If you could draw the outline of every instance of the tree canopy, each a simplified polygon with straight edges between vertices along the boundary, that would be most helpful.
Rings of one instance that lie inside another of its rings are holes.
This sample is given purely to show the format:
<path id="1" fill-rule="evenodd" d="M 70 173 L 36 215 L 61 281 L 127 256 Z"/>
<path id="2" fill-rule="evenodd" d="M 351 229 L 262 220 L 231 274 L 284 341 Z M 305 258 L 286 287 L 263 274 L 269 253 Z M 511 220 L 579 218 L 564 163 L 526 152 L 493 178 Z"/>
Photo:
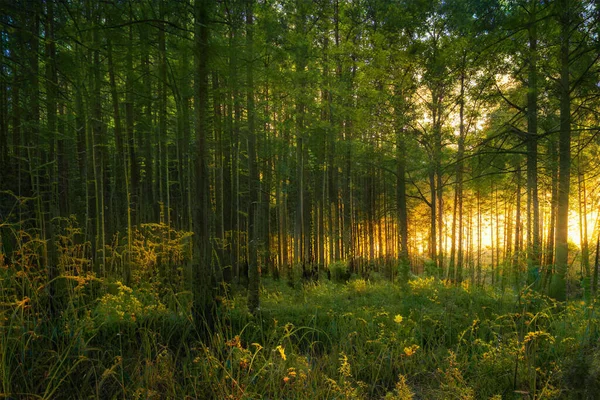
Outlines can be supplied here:
<path id="1" fill-rule="evenodd" d="M 343 259 L 355 274 L 378 272 L 407 281 L 409 274 L 427 273 L 456 282 L 518 286 L 527 282 L 564 300 L 568 279 L 583 279 L 586 292 L 597 289 L 597 263 L 589 243 L 598 237 L 598 152 L 599 11 L 597 2 L 518 0 L 500 1 L 326 0 L 126 1 L 14 1 L 2 5 L 1 23 L 0 138 L 0 233 L 6 262 L 12 262 L 23 238 L 13 233 L 21 229 L 40 242 L 39 261 L 51 283 L 58 274 L 65 227 L 78 227 L 74 240 L 83 246 L 81 269 L 102 276 L 120 276 L 127 284 L 144 276 L 135 261 L 140 233 L 147 229 L 159 235 L 166 252 L 155 261 L 157 280 L 181 288 L 192 282 L 197 318 L 210 326 L 216 298 L 232 282 L 249 286 L 249 310 L 258 310 L 259 276 L 315 275 Z M 182 246 L 175 255 L 166 250 L 176 243 Z"/>

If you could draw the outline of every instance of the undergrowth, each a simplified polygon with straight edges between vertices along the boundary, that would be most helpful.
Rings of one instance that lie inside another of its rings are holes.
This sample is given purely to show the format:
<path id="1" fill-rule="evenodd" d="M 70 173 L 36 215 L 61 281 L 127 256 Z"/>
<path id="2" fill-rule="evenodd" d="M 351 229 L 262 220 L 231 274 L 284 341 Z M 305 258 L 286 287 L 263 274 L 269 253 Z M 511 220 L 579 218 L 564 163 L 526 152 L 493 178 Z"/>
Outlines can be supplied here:
<path id="1" fill-rule="evenodd" d="M 41 242 L 20 232 L 14 254 L 0 258 L 0 398 L 53 398 L 150 399 L 177 398 L 218 399 L 525 399 L 594 398 L 600 391 L 600 356 L 597 301 L 558 303 L 532 290 L 512 291 L 452 284 L 432 278 L 413 277 L 406 285 L 358 279 L 336 282 L 324 280 L 291 287 L 284 281 L 264 280 L 261 289 L 261 308 L 256 316 L 248 314 L 243 290 L 235 290 L 239 295 L 221 298 L 216 327 L 211 337 L 201 339 L 193 324 L 190 311 L 192 298 L 184 280 L 185 251 L 178 243 L 175 256 L 146 240 L 144 262 L 129 278 L 131 285 L 125 285 L 117 272 L 113 278 L 99 278 L 86 260 L 87 245 L 74 239 L 75 231 L 67 229 L 60 248 L 60 275 L 55 279 L 61 315 L 49 315 L 49 281 L 39 257 Z M 151 265 L 159 249 L 170 267 Z M 165 285 L 164 277 L 179 277 L 176 285 Z"/>

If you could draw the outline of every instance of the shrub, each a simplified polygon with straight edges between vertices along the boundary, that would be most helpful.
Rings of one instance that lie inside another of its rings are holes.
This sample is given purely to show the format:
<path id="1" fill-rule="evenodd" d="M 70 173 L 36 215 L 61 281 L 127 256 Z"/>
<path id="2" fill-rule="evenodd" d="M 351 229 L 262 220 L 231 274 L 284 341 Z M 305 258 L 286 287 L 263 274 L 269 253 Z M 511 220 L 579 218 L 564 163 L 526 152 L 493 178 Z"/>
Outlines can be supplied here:
<path id="1" fill-rule="evenodd" d="M 117 281 L 114 285 L 113 289 L 116 293 L 109 293 L 104 295 L 100 300 L 96 309 L 96 315 L 103 319 L 108 323 L 123 322 L 128 322 L 132 323 L 141 318 L 152 318 L 159 317 L 167 312 L 166 308 L 155 294 L 147 288 L 139 288 L 135 290 Z"/>
<path id="2" fill-rule="evenodd" d="M 412 400 L 414 395 L 407 383 L 405 376 L 400 374 L 398 377 L 398 381 L 393 392 L 388 392 L 386 395 L 384 400 Z"/>
<path id="3" fill-rule="evenodd" d="M 330 265 L 331 279 L 335 282 L 339 283 L 343 283 L 347 282 L 350 278 L 351 274 L 347 265 L 347 264 L 341 261 L 337 261 Z"/>

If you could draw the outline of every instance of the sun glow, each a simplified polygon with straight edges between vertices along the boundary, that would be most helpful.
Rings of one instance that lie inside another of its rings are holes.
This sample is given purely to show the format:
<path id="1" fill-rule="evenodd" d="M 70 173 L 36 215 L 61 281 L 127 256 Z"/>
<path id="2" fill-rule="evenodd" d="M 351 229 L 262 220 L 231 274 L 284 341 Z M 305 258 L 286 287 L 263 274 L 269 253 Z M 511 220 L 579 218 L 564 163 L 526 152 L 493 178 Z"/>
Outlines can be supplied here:
<path id="1" fill-rule="evenodd" d="M 580 214 L 574 211 L 570 211 L 569 215 L 568 240 L 574 244 L 580 249 L 583 241 L 581 236 L 582 232 L 580 229 Z M 598 211 L 587 212 L 587 216 L 582 217 L 586 219 L 587 231 L 588 242 L 592 236 L 597 224 L 598 218 Z"/>

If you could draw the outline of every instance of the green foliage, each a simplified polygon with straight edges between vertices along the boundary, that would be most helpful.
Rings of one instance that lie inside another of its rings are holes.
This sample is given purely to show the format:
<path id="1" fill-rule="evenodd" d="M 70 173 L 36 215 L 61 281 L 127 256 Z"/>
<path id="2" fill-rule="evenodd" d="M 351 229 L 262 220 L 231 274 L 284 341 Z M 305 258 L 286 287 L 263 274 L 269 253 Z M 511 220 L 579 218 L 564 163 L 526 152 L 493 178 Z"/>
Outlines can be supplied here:
<path id="1" fill-rule="evenodd" d="M 129 246 L 125 238 L 119 239 L 117 234 L 116 245 L 108 248 L 108 256 L 107 263 L 111 265 L 115 272 L 122 271 L 123 278 L 132 285 L 138 285 L 144 282 L 161 282 L 162 286 L 170 285 L 181 290 L 185 287 L 184 283 L 186 279 L 184 267 L 192 259 L 191 246 L 191 232 L 177 230 L 163 223 L 147 223 L 134 228 L 132 232 L 132 241 Z"/>
<path id="2" fill-rule="evenodd" d="M 55 398 L 235 398 L 274 398 L 403 399 L 422 398 L 440 399 L 519 398 L 524 394 L 537 399 L 593 397 L 600 387 L 600 323 L 597 317 L 598 301 L 559 303 L 530 289 L 516 293 L 472 286 L 465 282 L 459 286 L 431 277 L 410 279 L 403 287 L 384 280 L 352 279 L 347 284 L 324 280 L 291 287 L 282 281 L 264 280 L 261 289 L 262 306 L 255 315 L 248 314 L 245 296 L 221 297 L 213 335 L 201 337 L 192 322 L 190 292 L 165 292 L 150 281 L 129 286 L 116 279 L 98 279 L 91 273 L 74 274 L 77 268 L 86 268 L 75 255 L 85 250 L 66 238 L 61 246 L 61 277 L 65 303 L 62 315 L 52 318 L 47 312 L 46 275 L 35 276 L 35 269 L 26 265 L 10 269 L 7 263 L 33 259 L 38 248 L 23 241 L 17 259 L 1 259 L 0 360 L 1 393 L 5 396 Z"/>
<path id="3" fill-rule="evenodd" d="M 160 300 L 156 293 L 153 293 L 151 288 L 145 287 L 140 287 L 135 290 L 127 286 L 123 285 L 119 280 L 108 287 L 110 292 L 100 298 L 97 306 L 95 312 L 100 319 L 107 323 L 113 323 L 124 322 L 133 323 L 139 318 L 147 319 L 152 318 L 159 318 L 167 314 L 167 310 Z"/>
<path id="4" fill-rule="evenodd" d="M 589 246 L 566 248 L 570 151 L 579 175 L 579 199 L 581 233 L 586 232 L 598 189 L 598 44 L 597 3 L 522 1 L 195 1 L 188 2 L 82 1 L 16 1 L 4 10 L 0 38 L 0 183 L 0 397 L 15 398 L 459 398 L 594 398 L 600 389 L 599 321 L 590 283 Z M 499 288 L 478 288 L 441 281 L 448 263 L 459 271 L 476 270 Z M 258 268 L 286 271 L 288 285 L 267 281 L 260 288 Z M 536 271 L 537 229 L 551 219 L 542 247 L 549 253 Z M 411 260 L 426 260 L 423 277 L 411 277 Z M 558 302 L 519 286 L 523 282 L 549 292 Z M 330 265 L 331 282 L 316 273 L 331 260 L 343 259 Z M 571 283 L 581 264 L 581 289 Z"/>
<path id="5" fill-rule="evenodd" d="M 398 382 L 397 382 L 393 392 L 388 392 L 385 397 L 385 400 L 412 400 L 414 395 L 407 384 L 405 376 L 399 374 L 398 378 Z"/>
<path id="6" fill-rule="evenodd" d="M 474 392 L 472 388 L 467 385 L 460 369 L 459 363 L 457 362 L 455 353 L 451 352 L 450 353 L 446 360 L 443 368 L 438 368 L 438 374 L 441 379 L 438 398 L 442 399 L 455 398 L 465 400 L 470 400 L 474 399 Z"/>
<path id="7" fill-rule="evenodd" d="M 331 263 L 329 267 L 332 281 L 339 283 L 343 283 L 347 282 L 350 278 L 350 272 L 347 263 L 340 261 L 336 261 L 338 262 Z"/>

